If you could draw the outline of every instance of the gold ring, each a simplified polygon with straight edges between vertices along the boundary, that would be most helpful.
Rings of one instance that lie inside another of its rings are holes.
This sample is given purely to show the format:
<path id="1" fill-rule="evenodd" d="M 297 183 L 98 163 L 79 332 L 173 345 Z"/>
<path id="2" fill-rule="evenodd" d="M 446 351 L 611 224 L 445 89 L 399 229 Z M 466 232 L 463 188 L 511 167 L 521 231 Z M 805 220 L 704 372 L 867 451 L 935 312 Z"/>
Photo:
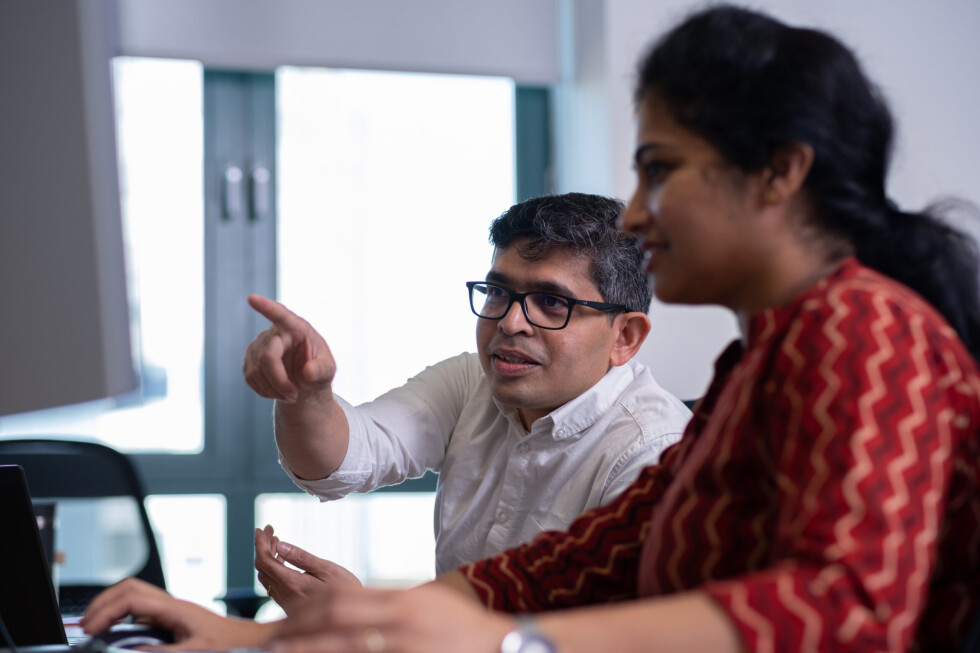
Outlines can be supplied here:
<path id="1" fill-rule="evenodd" d="M 385 637 L 378 628 L 368 628 L 363 631 L 362 636 L 365 649 L 368 653 L 382 653 L 385 649 Z"/>

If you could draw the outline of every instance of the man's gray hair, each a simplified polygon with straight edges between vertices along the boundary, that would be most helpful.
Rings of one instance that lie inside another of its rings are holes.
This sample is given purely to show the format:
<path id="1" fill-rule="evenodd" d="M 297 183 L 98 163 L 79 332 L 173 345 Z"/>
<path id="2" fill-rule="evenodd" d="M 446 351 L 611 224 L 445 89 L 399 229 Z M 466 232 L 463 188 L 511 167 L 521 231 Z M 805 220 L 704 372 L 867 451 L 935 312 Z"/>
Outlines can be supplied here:
<path id="1" fill-rule="evenodd" d="M 622 232 L 618 227 L 619 216 L 625 207 L 621 201 L 603 196 L 580 193 L 558 194 L 529 199 L 513 206 L 492 222 L 490 229 L 490 242 L 497 248 L 507 248 L 514 239 L 528 239 L 519 246 L 518 254 L 526 260 L 536 260 L 548 255 L 556 248 L 564 248 L 592 259 L 592 278 L 604 302 L 624 304 L 634 311 L 648 312 L 652 294 L 649 280 L 642 269 L 642 257 L 636 236 Z"/>

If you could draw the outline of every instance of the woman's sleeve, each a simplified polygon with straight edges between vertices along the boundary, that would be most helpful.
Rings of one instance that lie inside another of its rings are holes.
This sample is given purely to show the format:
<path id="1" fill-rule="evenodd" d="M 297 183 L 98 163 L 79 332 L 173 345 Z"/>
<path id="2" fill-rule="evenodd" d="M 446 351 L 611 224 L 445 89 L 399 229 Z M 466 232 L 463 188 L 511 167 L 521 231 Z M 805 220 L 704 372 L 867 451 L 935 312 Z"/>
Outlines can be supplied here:
<path id="1" fill-rule="evenodd" d="M 913 641 L 935 567 L 958 443 L 968 436 L 964 424 L 975 422 L 975 415 L 958 414 L 957 406 L 967 405 L 955 397 L 970 370 L 953 335 L 933 314 L 904 313 L 899 303 L 862 298 L 848 305 L 846 295 L 835 311 L 810 316 L 811 323 L 784 336 L 764 384 L 773 390 L 772 400 L 760 421 L 773 453 L 779 509 L 770 564 L 763 570 L 702 587 L 731 617 L 749 650 L 792 651 L 906 651 Z"/>

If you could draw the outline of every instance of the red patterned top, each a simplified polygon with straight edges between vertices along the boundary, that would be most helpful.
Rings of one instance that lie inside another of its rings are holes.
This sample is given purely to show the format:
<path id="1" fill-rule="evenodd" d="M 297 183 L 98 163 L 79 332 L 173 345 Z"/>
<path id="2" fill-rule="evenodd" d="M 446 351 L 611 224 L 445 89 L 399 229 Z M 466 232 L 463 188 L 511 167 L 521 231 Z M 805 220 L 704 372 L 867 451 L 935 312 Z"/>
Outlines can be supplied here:
<path id="1" fill-rule="evenodd" d="M 674 593 L 697 588 L 715 599 L 733 621 L 749 651 L 955 651 L 980 600 L 980 381 L 976 364 L 946 322 L 915 293 L 850 259 L 838 271 L 786 306 L 755 315 L 749 326 L 746 347 L 734 342 L 716 362 L 716 376 L 681 440 L 615 502 L 582 515 L 566 532 L 545 532 L 530 543 L 461 569 L 488 606 L 507 611 L 531 612 Z"/>

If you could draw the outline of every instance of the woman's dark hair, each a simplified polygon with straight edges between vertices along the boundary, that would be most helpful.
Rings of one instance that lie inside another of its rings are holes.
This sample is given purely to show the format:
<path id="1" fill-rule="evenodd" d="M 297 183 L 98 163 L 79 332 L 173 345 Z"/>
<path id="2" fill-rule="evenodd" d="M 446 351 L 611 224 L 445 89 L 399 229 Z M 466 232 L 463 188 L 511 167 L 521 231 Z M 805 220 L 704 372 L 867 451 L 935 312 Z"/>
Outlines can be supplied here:
<path id="1" fill-rule="evenodd" d="M 624 233 L 618 229 L 618 219 L 625 206 L 620 200 L 580 192 L 532 198 L 513 206 L 492 222 L 490 229 L 490 242 L 497 248 L 506 248 L 516 238 L 527 238 L 526 242 L 521 243 L 517 253 L 526 260 L 537 260 L 548 255 L 556 248 L 564 248 L 591 259 L 592 279 L 604 302 L 622 304 L 635 311 L 648 312 L 652 294 L 649 281 L 641 266 L 642 255 L 635 235 Z"/>
<path id="2" fill-rule="evenodd" d="M 808 143 L 816 155 L 804 185 L 813 224 L 825 237 L 836 257 L 853 253 L 861 262 L 905 284 L 923 296 L 948 319 L 975 358 L 980 360 L 980 297 L 977 246 L 972 238 L 939 220 L 939 204 L 919 213 L 902 212 L 886 196 L 885 185 L 893 139 L 893 119 L 880 91 L 867 79 L 853 53 L 835 38 L 821 31 L 791 27 L 763 14 L 722 4 L 697 12 L 659 40 L 640 62 L 635 97 L 637 105 L 651 95 L 663 102 L 676 122 L 716 146 L 728 163 L 749 173 L 765 169 L 777 147 L 795 142 Z"/>

